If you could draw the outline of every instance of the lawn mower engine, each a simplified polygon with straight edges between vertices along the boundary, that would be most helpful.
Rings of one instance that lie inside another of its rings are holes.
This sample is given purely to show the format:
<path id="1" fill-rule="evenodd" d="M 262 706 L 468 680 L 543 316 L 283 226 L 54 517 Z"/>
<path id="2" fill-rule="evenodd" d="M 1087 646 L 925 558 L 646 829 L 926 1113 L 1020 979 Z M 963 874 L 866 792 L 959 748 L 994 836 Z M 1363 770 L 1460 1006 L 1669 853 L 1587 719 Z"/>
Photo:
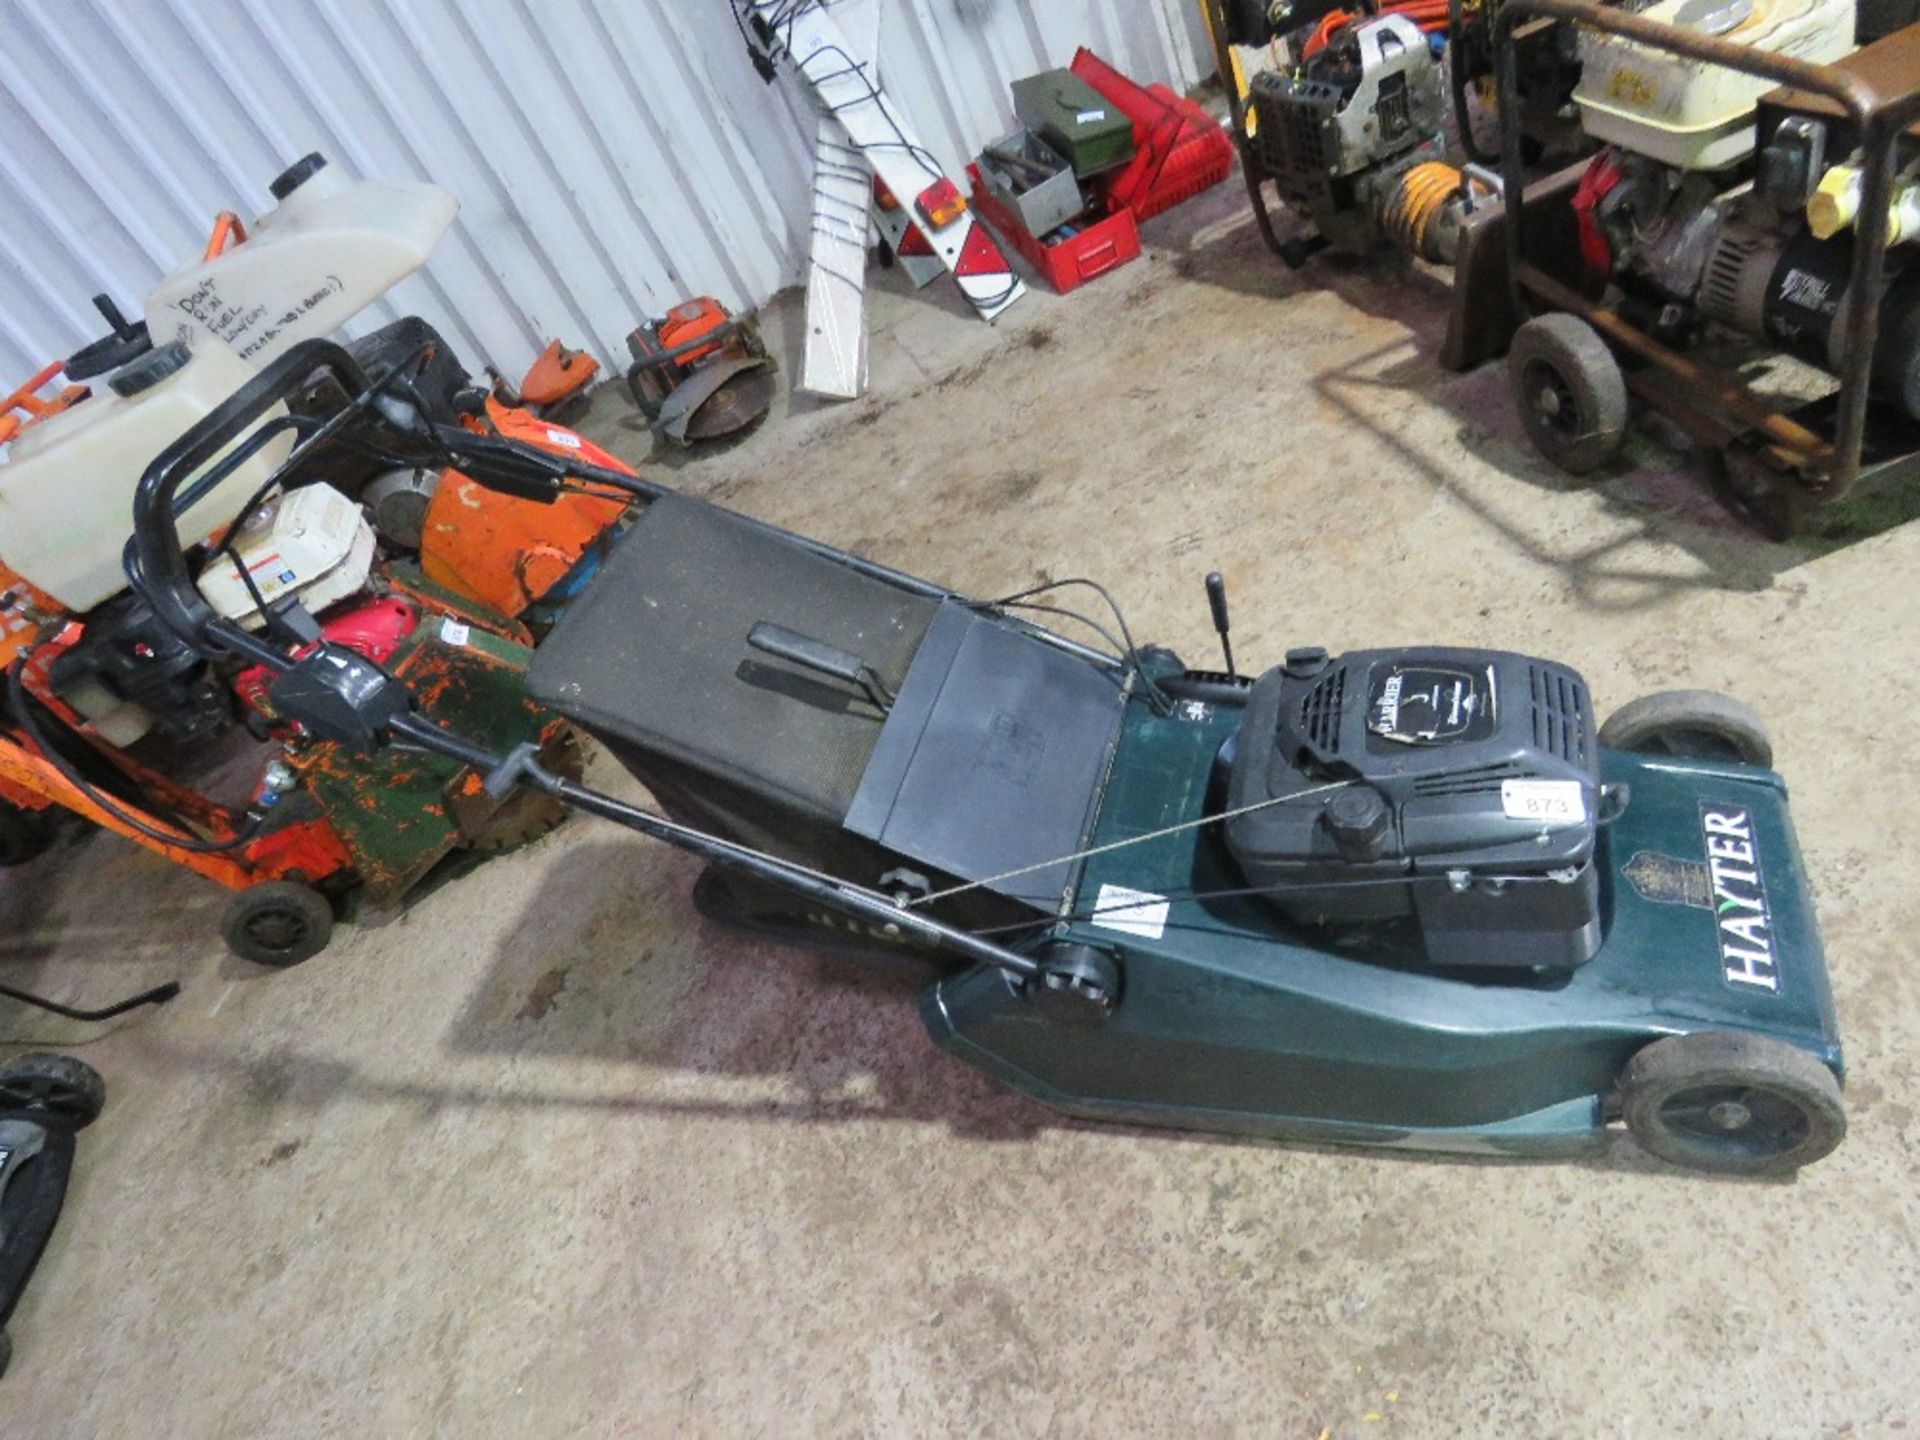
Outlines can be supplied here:
<path id="1" fill-rule="evenodd" d="M 1299 60 L 1291 69 L 1256 72 L 1248 86 L 1257 128 L 1252 138 L 1262 169 L 1273 178 L 1282 200 L 1315 231 L 1290 242 L 1282 256 L 1294 266 L 1327 245 L 1346 252 L 1367 252 L 1389 238 L 1433 259 L 1450 259 L 1458 208 L 1447 203 L 1463 193 L 1462 173 L 1444 161 L 1446 146 L 1442 125 L 1446 106 L 1442 67 L 1419 26 L 1408 16 L 1390 13 L 1356 23 L 1294 31 L 1288 42 Z"/>
<path id="2" fill-rule="evenodd" d="M 1600 772 L 1587 688 L 1577 673 L 1560 665 L 1506 652 L 1428 648 L 1353 652 L 1335 659 L 1318 649 L 1296 650 L 1254 686 L 1227 768 L 1225 841 L 1250 885 L 1274 887 L 1268 901 L 1293 920 L 1343 929 L 1412 917 L 1432 966 L 1569 970 L 1592 958 L 1601 941 L 1599 877 L 1595 857 Z"/>
<path id="3" fill-rule="evenodd" d="M 1618 283 L 1637 323 L 1671 344 L 1693 338 L 1710 322 L 1771 343 L 1814 366 L 1833 371 L 1843 338 L 1840 316 L 1852 260 L 1860 187 L 1858 137 L 1829 104 L 1723 68 L 1699 66 L 1617 37 L 1583 36 L 1583 80 L 1576 94 L 1587 133 L 1609 143 L 1591 163 L 1573 200 L 1584 264 Z M 1645 14 L 1818 62 L 1840 61 L 1852 48 L 1852 0 L 1822 0 L 1766 12 L 1756 0 L 1664 0 Z M 1882 304 L 1874 380 L 1877 392 L 1920 420 L 1920 274 L 1911 242 L 1920 235 L 1920 181 L 1909 175 L 1894 197 L 1888 287 Z M 1901 170 L 1920 160 L 1920 142 L 1908 135 Z"/>
<path id="4" fill-rule="evenodd" d="M 766 415 L 773 394 L 772 365 L 754 325 L 734 318 L 717 299 L 701 297 L 674 306 L 666 315 L 636 328 L 627 339 L 633 362 L 626 375 L 630 393 L 657 433 L 682 446 L 744 433 Z"/>
<path id="5" fill-rule="evenodd" d="M 214 666 L 174 635 L 136 592 L 126 591 L 98 607 L 47 648 L 45 690 L 74 711 L 106 744 L 125 749 L 153 731 L 179 742 L 204 741 L 228 727 L 236 719 L 235 692 L 251 704 L 244 686 L 232 686 Z M 204 597 L 222 615 L 255 629 L 266 623 L 258 602 L 273 606 L 297 599 L 309 613 L 357 614 L 371 582 L 376 540 L 361 508 L 325 482 L 317 482 L 267 500 L 234 528 L 230 541 L 235 557 L 215 555 L 203 570 L 200 583 Z"/>

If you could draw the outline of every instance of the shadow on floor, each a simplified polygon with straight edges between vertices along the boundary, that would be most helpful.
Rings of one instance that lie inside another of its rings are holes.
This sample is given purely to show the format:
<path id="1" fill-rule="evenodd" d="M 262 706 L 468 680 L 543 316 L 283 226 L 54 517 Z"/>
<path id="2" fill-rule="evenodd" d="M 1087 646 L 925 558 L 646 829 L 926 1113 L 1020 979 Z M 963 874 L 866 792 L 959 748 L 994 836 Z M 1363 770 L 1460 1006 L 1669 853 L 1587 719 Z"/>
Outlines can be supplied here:
<path id="1" fill-rule="evenodd" d="M 1172 262 L 1179 277 L 1264 299 L 1286 299 L 1317 289 L 1333 293 L 1350 307 L 1408 328 L 1411 342 L 1389 346 L 1315 379 L 1315 391 L 1352 424 L 1377 436 L 1409 470 L 1447 494 L 1522 555 L 1563 573 L 1593 608 L 1630 610 L 1657 604 L 1677 589 L 1762 590 L 1796 567 L 1920 518 L 1920 485 L 1871 488 L 1808 515 L 1801 533 L 1785 544 L 1771 542 L 1727 512 L 1714 497 L 1710 467 L 1716 463 L 1658 417 L 1639 413 L 1624 456 L 1596 477 L 1573 477 L 1556 469 L 1532 450 L 1512 403 L 1503 361 L 1491 362 L 1461 376 L 1441 369 L 1436 359 L 1446 332 L 1450 292 L 1445 276 L 1391 252 L 1373 257 L 1318 256 L 1301 271 L 1289 271 L 1264 247 L 1250 217 L 1191 235 L 1194 246 Z M 1416 395 L 1458 417 L 1461 449 L 1521 484 L 1553 492 L 1598 491 L 1608 515 L 1630 523 L 1596 544 L 1552 544 L 1508 522 L 1492 501 L 1466 489 L 1445 458 L 1410 442 L 1393 417 L 1405 413 L 1394 397 Z M 1679 575 L 1642 566 L 1629 557 L 1649 544 L 1678 546 L 1701 565 L 1696 575 Z"/>
<path id="2" fill-rule="evenodd" d="M 1109 1130 L 1162 1144 L 1303 1149 L 1352 1161 L 1472 1166 L 1541 1163 L 1503 1156 L 1398 1152 L 1390 1159 L 1361 1149 L 1089 1122 L 1059 1114 L 937 1050 L 922 1028 L 914 1000 L 930 973 L 922 967 L 829 957 L 753 943 L 699 919 L 686 896 L 700 862 L 617 841 L 583 845 L 495 946 L 493 965 L 469 997 L 446 1037 L 454 1053 L 588 1060 L 680 1072 L 703 1094 L 580 1094 L 531 1086 L 512 1089 L 379 1079 L 321 1054 L 282 1049 L 263 1055 L 181 1054 L 180 1062 L 238 1068 L 242 1085 L 268 1103 L 320 1104 L 351 1100 L 527 1110 L 563 1109 L 816 1125 L 891 1120 L 938 1124 L 959 1139 L 1029 1141 L 1046 1129 Z M 1616 1138 L 1592 1156 L 1557 1162 L 1577 1167 L 1683 1176 Z M 736 1100 L 714 1095 L 713 1081 L 776 1081 Z"/>
<path id="3" fill-rule="evenodd" d="M 28 865 L 0 872 L 0 982 L 77 1008 L 102 1008 L 169 980 L 185 980 L 179 936 L 192 935 L 217 942 L 227 892 L 219 886 L 130 850 L 124 842 L 75 822 L 47 853 Z M 71 1049 L 91 1044 L 157 1013 L 145 1007 L 104 1022 L 76 1021 L 56 1016 L 7 997 L 0 997 L 0 1047 Z"/>

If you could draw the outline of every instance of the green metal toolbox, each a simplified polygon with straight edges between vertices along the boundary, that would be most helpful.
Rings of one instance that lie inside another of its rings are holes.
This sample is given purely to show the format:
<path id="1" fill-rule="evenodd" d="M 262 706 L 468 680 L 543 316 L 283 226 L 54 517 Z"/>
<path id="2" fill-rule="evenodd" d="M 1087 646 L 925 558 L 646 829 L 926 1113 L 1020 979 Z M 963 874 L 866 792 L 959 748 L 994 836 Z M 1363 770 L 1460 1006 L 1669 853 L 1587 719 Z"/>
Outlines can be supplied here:
<path id="1" fill-rule="evenodd" d="M 1015 112 L 1022 125 L 1035 132 L 1070 161 L 1076 176 L 1083 179 L 1126 163 L 1134 154 L 1133 122 L 1090 85 L 1068 70 L 1058 69 L 1016 81 L 1012 87 Z"/>

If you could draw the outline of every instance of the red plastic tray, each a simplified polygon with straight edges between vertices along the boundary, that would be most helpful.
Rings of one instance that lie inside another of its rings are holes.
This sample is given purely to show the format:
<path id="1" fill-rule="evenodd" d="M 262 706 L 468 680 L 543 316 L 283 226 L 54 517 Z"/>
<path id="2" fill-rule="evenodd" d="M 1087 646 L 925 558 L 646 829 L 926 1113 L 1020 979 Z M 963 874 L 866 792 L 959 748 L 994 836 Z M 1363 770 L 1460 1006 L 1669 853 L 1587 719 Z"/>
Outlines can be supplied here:
<path id="1" fill-rule="evenodd" d="M 1068 68 L 1134 122 L 1135 157 L 1104 186 L 1109 208 L 1130 210 L 1138 221 L 1149 219 L 1225 180 L 1232 169 L 1233 141 L 1203 107 L 1159 84 L 1143 88 L 1082 46 Z"/>
<path id="2" fill-rule="evenodd" d="M 1058 293 L 1065 293 L 1139 256 L 1141 247 L 1134 213 L 1122 207 L 1080 230 L 1076 235 L 1049 245 L 1029 233 L 1010 210 L 1003 206 L 982 183 L 977 166 L 970 163 L 967 168 L 972 190 L 972 208 L 1009 242 Z"/>

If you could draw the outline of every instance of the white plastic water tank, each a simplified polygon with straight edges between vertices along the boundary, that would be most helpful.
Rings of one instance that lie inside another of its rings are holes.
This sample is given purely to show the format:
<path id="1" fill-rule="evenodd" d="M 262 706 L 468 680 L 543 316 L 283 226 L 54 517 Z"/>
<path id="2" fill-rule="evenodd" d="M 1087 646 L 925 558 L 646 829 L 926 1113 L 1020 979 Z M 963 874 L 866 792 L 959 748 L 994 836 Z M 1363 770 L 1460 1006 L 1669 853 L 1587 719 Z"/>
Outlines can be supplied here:
<path id="1" fill-rule="evenodd" d="M 223 345 L 212 345 L 196 352 L 180 345 L 161 345 L 93 386 L 93 395 L 69 409 L 30 425 L 13 441 L 0 468 L 0 561 L 70 610 L 82 614 L 126 587 L 121 555 L 132 531 L 132 497 L 141 474 L 158 454 L 253 377 L 253 369 Z M 240 507 L 293 448 L 292 435 L 277 436 L 180 518 L 182 545 L 196 543 L 235 520 Z M 261 422 L 286 414 L 278 405 Z"/>
<path id="2" fill-rule="evenodd" d="M 420 267 L 453 220 L 458 204 L 453 194 L 433 184 L 349 180 L 313 153 L 275 179 L 271 187 L 277 205 L 248 226 L 246 238 L 212 258 L 193 261 L 164 278 L 145 299 L 145 317 L 156 342 L 180 338 L 198 346 L 218 339 L 257 368 L 299 340 L 327 335 Z"/>

